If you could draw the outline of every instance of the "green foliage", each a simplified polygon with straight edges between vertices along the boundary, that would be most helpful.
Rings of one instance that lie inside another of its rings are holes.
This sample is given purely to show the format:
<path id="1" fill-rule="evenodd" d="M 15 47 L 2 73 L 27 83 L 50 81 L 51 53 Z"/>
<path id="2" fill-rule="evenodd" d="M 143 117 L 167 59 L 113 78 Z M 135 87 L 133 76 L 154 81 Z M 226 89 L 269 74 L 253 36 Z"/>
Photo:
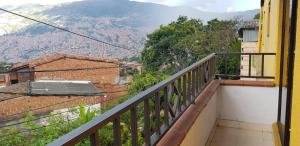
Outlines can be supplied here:
<path id="1" fill-rule="evenodd" d="M 253 19 L 260 19 L 260 13 L 259 13 L 255 15 Z"/>
<path id="2" fill-rule="evenodd" d="M 207 25 L 203 25 L 201 21 L 196 19 L 189 19 L 186 17 L 181 16 L 176 21 L 169 24 L 165 26 L 161 26 L 159 29 L 148 35 L 148 39 L 145 46 L 141 56 L 142 62 L 146 71 L 154 72 L 157 71 L 163 71 L 169 74 L 173 74 L 197 61 L 204 57 L 213 52 L 226 52 L 232 50 L 239 50 L 240 46 L 231 45 L 238 42 L 237 37 L 237 21 L 231 20 L 230 21 L 224 20 L 219 20 L 215 19 L 208 21 Z M 236 47 L 234 48 L 228 48 L 230 47 Z"/>
<path id="3" fill-rule="evenodd" d="M 93 119 L 99 111 L 95 110 L 85 109 L 85 107 L 81 105 L 79 109 L 79 112 L 75 110 L 71 113 L 79 113 L 79 119 L 71 120 L 68 116 L 58 115 L 48 117 L 47 120 L 50 123 L 46 126 L 38 125 L 35 120 L 37 118 L 30 111 L 27 115 L 23 120 L 24 123 L 21 128 L 11 128 L 5 132 L 0 130 L 0 138 L 1 136 L 0 145 L 3 146 L 43 146 L 49 143 L 63 135 L 78 127 L 83 124 Z M 90 142 L 84 141 L 78 145 L 86 145 Z"/>
<path id="4" fill-rule="evenodd" d="M 194 44 L 197 42 L 194 37 L 198 32 L 202 32 L 204 28 L 202 22 L 196 19 L 190 19 L 190 20 L 186 17 L 180 16 L 177 21 L 173 22 L 168 25 L 159 27 L 161 28 L 148 35 L 148 39 L 145 45 L 145 49 L 143 50 L 141 58 L 146 71 L 157 71 L 163 66 L 169 68 L 173 68 L 174 72 L 183 68 L 187 66 L 192 62 L 196 60 L 194 53 L 192 50 Z"/>
<path id="5" fill-rule="evenodd" d="M 1 61 L 0 62 L 0 72 L 4 72 L 5 71 L 5 67 L 6 63 Z"/>
<path id="6" fill-rule="evenodd" d="M 235 56 L 231 56 L 225 57 L 224 56 L 218 57 L 217 62 L 218 73 L 224 74 L 225 73 L 233 75 L 238 74 L 236 75 L 240 74 L 240 60 L 241 62 L 240 56 L 236 55 Z M 230 52 L 239 52 L 240 50 L 241 43 L 240 41 L 236 39 L 237 40 L 233 41 L 229 44 L 226 47 L 229 53 Z M 227 65 L 227 72 L 225 72 L 225 65 Z M 232 79 L 240 79 L 238 78 L 232 77 L 234 78 L 229 78 Z"/>
<path id="7" fill-rule="evenodd" d="M 168 75 L 161 72 L 154 72 L 150 73 L 145 73 L 141 75 L 134 75 L 133 80 L 135 81 L 130 84 L 129 85 L 129 91 L 132 93 L 137 93 L 143 91 L 148 88 L 154 85 L 167 78 L 168 76 Z"/>

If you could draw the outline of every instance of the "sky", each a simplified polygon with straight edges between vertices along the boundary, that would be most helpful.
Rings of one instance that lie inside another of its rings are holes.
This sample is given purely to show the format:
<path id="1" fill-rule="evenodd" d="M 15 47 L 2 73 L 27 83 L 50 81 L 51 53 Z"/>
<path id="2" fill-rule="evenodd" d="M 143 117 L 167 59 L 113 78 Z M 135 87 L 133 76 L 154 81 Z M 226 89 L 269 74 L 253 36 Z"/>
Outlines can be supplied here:
<path id="1" fill-rule="evenodd" d="M 260 0 L 131 0 L 134 1 L 145 2 L 149 2 L 167 5 L 170 6 L 188 6 L 196 8 L 204 11 L 219 12 L 225 12 L 242 11 L 255 9 L 259 9 L 260 5 Z"/>
<path id="2" fill-rule="evenodd" d="M 14 6 L 18 6 L 26 4 L 36 4 L 49 5 L 53 5 L 63 3 L 77 1 L 81 1 L 79 0 L 0 0 L 0 6 L 5 6 L 9 5 Z"/>
<path id="3" fill-rule="evenodd" d="M 260 0 L 130 0 L 132 1 L 145 2 L 149 2 L 161 4 L 171 6 L 188 6 L 196 8 L 200 10 L 206 11 L 217 12 L 226 12 L 241 11 L 254 9 L 258 9 L 260 4 Z M 17 6 L 30 3 L 37 4 L 50 5 L 63 3 L 68 2 L 77 1 L 81 1 L 79 0 L 0 0 L 0 6 L 10 5 Z"/>

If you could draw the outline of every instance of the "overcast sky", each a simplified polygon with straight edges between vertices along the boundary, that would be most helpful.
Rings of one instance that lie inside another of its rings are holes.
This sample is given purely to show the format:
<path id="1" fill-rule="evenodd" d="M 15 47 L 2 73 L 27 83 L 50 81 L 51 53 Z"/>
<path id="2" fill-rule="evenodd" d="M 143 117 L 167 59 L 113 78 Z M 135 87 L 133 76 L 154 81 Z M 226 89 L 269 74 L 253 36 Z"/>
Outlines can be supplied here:
<path id="1" fill-rule="evenodd" d="M 146 2 L 150 2 L 168 5 L 171 6 L 189 6 L 197 8 L 204 11 L 223 12 L 241 11 L 254 9 L 258 9 L 260 6 L 260 0 L 131 0 L 133 1 Z"/>
<path id="2" fill-rule="evenodd" d="M 245 10 L 258 9 L 260 4 L 260 0 L 132 0 L 130 1 L 149 2 L 156 3 L 171 6 L 190 6 L 204 11 L 221 12 L 243 11 Z M 0 6 L 8 5 L 12 5 L 16 6 L 24 4 L 32 3 L 37 4 L 49 5 L 62 3 L 76 1 L 80 1 L 78 0 L 0 0 Z"/>

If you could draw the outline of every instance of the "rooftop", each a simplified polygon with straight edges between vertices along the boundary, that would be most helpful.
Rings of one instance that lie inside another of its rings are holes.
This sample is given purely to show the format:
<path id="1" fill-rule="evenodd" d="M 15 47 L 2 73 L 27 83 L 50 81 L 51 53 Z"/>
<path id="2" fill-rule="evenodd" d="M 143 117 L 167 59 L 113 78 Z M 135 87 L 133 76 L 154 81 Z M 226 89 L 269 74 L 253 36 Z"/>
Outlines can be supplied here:
<path id="1" fill-rule="evenodd" d="M 19 94 L 31 96 L 90 96 L 95 95 L 99 96 L 105 94 L 101 90 L 96 87 L 89 81 L 68 81 L 66 80 L 62 81 L 50 80 L 52 81 L 44 80 L 39 80 L 37 81 L 31 82 L 27 82 L 15 84 L 2 88 L 0 88 L 0 93 L 7 94 Z"/>
<path id="2" fill-rule="evenodd" d="M 13 70 L 26 67 L 32 68 L 37 66 L 51 62 L 65 58 L 75 59 L 80 60 L 87 60 L 91 61 L 104 62 L 116 64 L 119 64 L 119 61 L 111 59 L 107 59 L 91 57 L 89 56 L 73 55 L 67 54 L 55 53 L 50 55 L 49 55 L 38 58 L 24 62 L 13 64 L 11 68 L 9 69 Z"/>

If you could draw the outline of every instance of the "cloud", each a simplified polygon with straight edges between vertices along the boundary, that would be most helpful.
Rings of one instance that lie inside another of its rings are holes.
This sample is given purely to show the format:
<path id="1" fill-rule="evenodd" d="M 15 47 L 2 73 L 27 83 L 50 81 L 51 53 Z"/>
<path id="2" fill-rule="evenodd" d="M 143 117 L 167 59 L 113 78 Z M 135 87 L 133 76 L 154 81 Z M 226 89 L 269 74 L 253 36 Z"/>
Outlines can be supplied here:
<path id="1" fill-rule="evenodd" d="M 23 1 L 17 0 L 1 0 L 0 2 L 0 6 L 8 6 L 6 5 L 18 6 L 26 4 L 34 4 L 49 5 L 53 5 L 63 3 L 70 2 L 79 1 L 83 1 L 81 0 L 21 0 Z"/>
<path id="2" fill-rule="evenodd" d="M 150 2 L 155 3 L 162 4 L 170 6 L 188 6 L 192 7 L 205 11 L 219 11 L 226 12 L 239 11 L 246 10 L 255 9 L 259 8 L 260 0 L 130 0 L 133 1 L 146 2 Z"/>
<path id="3" fill-rule="evenodd" d="M 233 8 L 232 7 L 228 7 L 226 10 L 226 12 L 232 12 L 233 10 Z"/>

